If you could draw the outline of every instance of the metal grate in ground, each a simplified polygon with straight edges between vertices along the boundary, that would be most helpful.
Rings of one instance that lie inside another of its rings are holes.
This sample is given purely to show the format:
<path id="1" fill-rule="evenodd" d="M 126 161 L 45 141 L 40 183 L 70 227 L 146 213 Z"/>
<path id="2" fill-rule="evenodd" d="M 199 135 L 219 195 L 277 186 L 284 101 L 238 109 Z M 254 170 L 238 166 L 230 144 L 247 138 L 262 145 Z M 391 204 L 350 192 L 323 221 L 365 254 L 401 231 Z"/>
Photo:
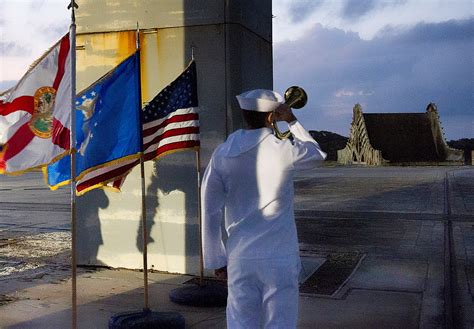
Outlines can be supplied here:
<path id="1" fill-rule="evenodd" d="M 355 253 L 339 253 L 337 254 L 329 254 L 323 264 L 317 268 L 315 272 L 300 285 L 300 293 L 333 296 L 340 290 L 357 268 L 364 256 L 363 254 Z"/>

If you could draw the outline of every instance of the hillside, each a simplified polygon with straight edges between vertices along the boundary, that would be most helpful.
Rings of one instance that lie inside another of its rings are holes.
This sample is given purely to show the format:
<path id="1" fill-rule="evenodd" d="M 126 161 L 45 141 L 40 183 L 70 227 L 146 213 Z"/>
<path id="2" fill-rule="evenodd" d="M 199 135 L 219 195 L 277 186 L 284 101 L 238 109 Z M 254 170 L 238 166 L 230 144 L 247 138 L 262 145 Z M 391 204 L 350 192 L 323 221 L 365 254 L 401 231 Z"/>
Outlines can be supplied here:
<path id="1" fill-rule="evenodd" d="M 474 138 L 461 138 L 463 139 L 456 140 L 452 140 L 447 142 L 447 144 L 451 147 L 456 149 L 463 150 L 467 149 L 470 150 L 474 150 Z"/>
<path id="2" fill-rule="evenodd" d="M 471 153 L 474 149 L 474 138 L 461 138 L 463 139 L 447 141 L 447 143 L 450 147 L 464 151 L 465 163 L 468 164 L 472 164 L 472 153 Z"/>

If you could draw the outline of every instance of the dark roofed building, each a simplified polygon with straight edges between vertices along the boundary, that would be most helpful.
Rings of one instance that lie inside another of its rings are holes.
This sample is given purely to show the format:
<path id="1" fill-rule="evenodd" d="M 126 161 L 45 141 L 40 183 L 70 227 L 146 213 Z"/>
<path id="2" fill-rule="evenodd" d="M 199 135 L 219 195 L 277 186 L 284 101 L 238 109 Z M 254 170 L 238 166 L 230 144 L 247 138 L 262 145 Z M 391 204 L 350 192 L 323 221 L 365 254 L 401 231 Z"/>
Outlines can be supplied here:
<path id="1" fill-rule="evenodd" d="M 450 148 L 445 141 L 440 123 L 436 105 L 430 102 L 425 113 L 363 113 L 360 105 L 356 104 L 353 110 L 353 118 L 349 140 L 345 148 L 338 151 L 338 162 L 344 164 L 361 163 L 369 165 L 380 165 L 384 163 L 415 163 L 457 161 L 463 161 L 463 155 L 462 151 Z"/>
<path id="2" fill-rule="evenodd" d="M 373 148 L 381 150 L 383 158 L 393 162 L 435 161 L 444 161 L 444 154 L 441 154 L 437 151 L 436 142 L 433 137 L 430 118 L 427 113 L 388 113 L 386 114 L 363 114 L 364 119 L 369 139 Z"/>

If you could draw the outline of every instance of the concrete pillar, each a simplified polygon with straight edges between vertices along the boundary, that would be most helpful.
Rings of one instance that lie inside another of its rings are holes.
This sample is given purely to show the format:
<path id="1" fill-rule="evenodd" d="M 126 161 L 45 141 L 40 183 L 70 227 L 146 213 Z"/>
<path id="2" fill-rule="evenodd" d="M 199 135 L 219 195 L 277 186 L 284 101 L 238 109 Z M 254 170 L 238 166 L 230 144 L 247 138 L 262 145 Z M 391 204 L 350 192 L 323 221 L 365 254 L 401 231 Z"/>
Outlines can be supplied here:
<path id="1" fill-rule="evenodd" d="M 136 23 L 140 24 L 142 49 L 141 60 L 142 98 L 144 102 L 151 100 L 157 93 L 180 74 L 190 61 L 192 46 L 197 65 L 199 106 L 201 129 L 201 155 L 203 171 L 214 148 L 226 138 L 229 133 L 241 127 L 241 118 L 234 95 L 253 88 L 272 88 L 272 42 L 271 0 L 249 1 L 203 0 L 199 1 L 185 0 L 133 0 L 103 1 L 81 0 L 77 15 L 77 46 L 78 92 L 86 87 L 120 62 L 134 51 Z M 197 274 L 199 269 L 199 228 L 198 224 L 196 156 L 192 150 L 169 155 L 159 160 L 146 163 L 146 195 L 149 226 L 148 265 L 153 269 L 179 273 Z M 135 168 L 126 181 L 121 194 L 96 189 L 78 198 L 78 255 L 80 264 L 105 265 L 115 267 L 142 268 L 140 213 L 141 205 L 139 168 Z"/>

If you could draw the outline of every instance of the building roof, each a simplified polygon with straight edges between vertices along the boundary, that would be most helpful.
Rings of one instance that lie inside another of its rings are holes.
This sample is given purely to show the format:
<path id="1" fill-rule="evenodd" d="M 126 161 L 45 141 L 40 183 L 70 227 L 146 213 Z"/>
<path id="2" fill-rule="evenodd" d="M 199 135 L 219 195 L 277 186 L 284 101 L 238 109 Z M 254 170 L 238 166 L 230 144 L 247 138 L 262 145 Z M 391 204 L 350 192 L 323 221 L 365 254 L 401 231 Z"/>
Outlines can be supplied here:
<path id="1" fill-rule="evenodd" d="M 338 162 L 343 164 L 362 163 L 369 165 L 381 165 L 385 163 L 408 163 L 458 161 L 463 161 L 463 152 L 449 147 L 445 140 L 436 105 L 430 102 L 427 107 L 425 113 L 363 113 L 360 104 L 356 104 L 353 109 L 353 117 L 350 135 L 345 148 L 337 151 Z"/>
<path id="2" fill-rule="evenodd" d="M 440 152 L 433 134 L 432 128 L 432 124 L 429 113 L 363 113 L 365 123 L 369 139 L 372 147 L 381 151 L 383 158 L 393 162 L 414 162 L 437 161 L 443 161 L 445 156 L 444 152 Z"/>

